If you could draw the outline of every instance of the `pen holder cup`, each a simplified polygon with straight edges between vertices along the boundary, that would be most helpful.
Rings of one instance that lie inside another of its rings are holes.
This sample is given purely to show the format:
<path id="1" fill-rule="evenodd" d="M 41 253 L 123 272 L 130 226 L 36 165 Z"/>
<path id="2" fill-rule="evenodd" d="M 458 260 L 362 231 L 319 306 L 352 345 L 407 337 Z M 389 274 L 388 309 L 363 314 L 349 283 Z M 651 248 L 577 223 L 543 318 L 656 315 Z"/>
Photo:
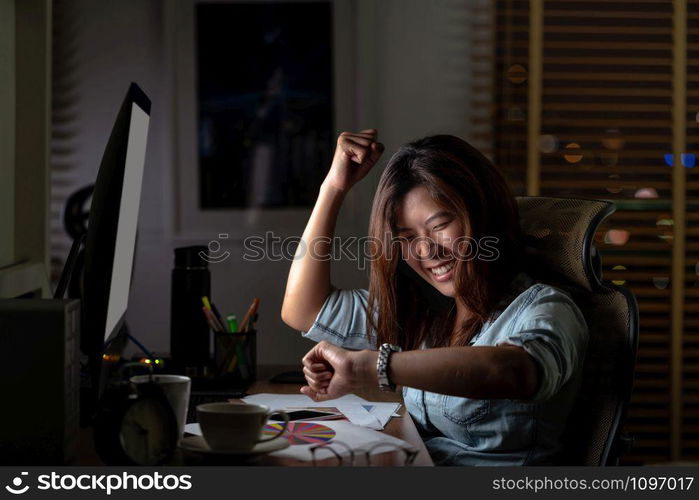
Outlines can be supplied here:
<path id="1" fill-rule="evenodd" d="M 215 369 L 217 378 L 233 383 L 240 382 L 253 382 L 256 378 L 256 330 L 249 330 L 248 332 L 230 333 L 226 333 L 214 332 L 215 349 L 214 351 Z"/>

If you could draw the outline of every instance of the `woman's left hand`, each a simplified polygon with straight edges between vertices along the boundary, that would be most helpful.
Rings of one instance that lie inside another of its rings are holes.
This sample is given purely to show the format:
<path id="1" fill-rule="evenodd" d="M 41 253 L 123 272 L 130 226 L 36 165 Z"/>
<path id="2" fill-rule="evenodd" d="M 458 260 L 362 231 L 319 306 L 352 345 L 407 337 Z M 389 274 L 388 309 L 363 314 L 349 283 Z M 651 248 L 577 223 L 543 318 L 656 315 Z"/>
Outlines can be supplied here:
<path id="1" fill-rule="evenodd" d="M 317 401 L 323 401 L 340 397 L 346 394 L 355 392 L 363 386 L 376 380 L 375 367 L 377 354 L 373 351 L 349 351 L 325 341 L 321 341 L 305 355 L 302 361 L 304 365 L 303 369 L 308 385 L 301 388 L 301 392 Z"/>

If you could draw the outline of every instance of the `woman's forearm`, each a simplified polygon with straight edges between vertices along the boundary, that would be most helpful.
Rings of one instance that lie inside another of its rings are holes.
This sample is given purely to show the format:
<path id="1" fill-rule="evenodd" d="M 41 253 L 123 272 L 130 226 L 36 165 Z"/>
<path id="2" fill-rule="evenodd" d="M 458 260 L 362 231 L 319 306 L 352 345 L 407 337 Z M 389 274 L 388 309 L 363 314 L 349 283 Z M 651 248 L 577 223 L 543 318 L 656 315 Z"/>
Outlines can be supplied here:
<path id="1" fill-rule="evenodd" d="M 522 349 L 516 346 L 505 345 L 494 347 L 451 347 L 408 351 L 391 354 L 389 372 L 390 380 L 397 385 L 411 387 L 436 393 L 476 399 L 526 399 L 534 395 L 538 386 L 538 370 L 535 361 Z M 377 353 L 372 351 L 357 352 L 356 373 L 367 385 L 377 384 L 376 365 Z"/>
<path id="2" fill-rule="evenodd" d="M 288 276 L 282 309 L 282 318 L 285 323 L 298 330 L 308 331 L 331 290 L 330 271 L 330 256 L 332 240 L 339 211 L 345 195 L 343 191 L 324 183 L 321 187 L 319 195 L 298 247 Z"/>
<path id="3" fill-rule="evenodd" d="M 374 129 L 367 129 L 355 133 L 343 132 L 339 135 L 333 160 L 328 173 L 321 187 L 319 195 L 298 247 L 288 278 L 281 314 L 282 320 L 294 329 L 308 331 L 331 291 L 330 272 L 331 245 L 338 213 L 345 195 L 351 187 L 365 177 L 381 156 L 384 146 L 377 142 L 378 132 Z"/>

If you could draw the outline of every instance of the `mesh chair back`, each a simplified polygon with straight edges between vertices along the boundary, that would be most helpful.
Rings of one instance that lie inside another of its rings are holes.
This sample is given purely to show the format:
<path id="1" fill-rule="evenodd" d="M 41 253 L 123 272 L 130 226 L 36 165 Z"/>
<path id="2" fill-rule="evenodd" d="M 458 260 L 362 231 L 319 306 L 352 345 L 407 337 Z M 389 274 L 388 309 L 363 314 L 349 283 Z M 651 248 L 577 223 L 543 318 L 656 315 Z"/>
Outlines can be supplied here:
<path id="1" fill-rule="evenodd" d="M 583 371 L 583 381 L 564 436 L 565 448 L 560 459 L 561 464 L 592 465 L 606 465 L 615 463 L 618 457 L 618 441 L 624 416 L 631 393 L 638 337 L 638 315 L 636 302 L 632 294 L 625 288 L 602 282 L 600 260 L 593 241 L 595 232 L 601 221 L 616 210 L 612 203 L 599 200 L 535 197 L 522 197 L 517 199 L 528 264 L 528 272 L 534 279 L 559 287 L 569 292 L 586 318 L 590 336 Z"/>

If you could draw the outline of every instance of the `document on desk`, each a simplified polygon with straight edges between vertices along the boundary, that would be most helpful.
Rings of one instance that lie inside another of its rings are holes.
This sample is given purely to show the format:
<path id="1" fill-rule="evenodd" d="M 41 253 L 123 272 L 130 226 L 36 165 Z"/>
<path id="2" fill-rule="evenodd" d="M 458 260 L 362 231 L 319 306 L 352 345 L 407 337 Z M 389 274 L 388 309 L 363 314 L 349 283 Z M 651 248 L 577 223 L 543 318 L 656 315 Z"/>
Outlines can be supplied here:
<path id="1" fill-rule="evenodd" d="M 349 447 L 354 453 L 371 450 L 371 454 L 378 454 L 388 451 L 386 446 L 413 450 L 414 448 L 410 443 L 381 432 L 361 427 L 346 421 L 335 421 L 302 422 L 294 425 L 300 425 L 302 429 L 292 428 L 292 432 L 286 434 L 291 446 L 285 449 L 271 453 L 272 456 L 276 456 L 307 461 L 312 461 L 313 457 L 310 448 L 315 444 L 326 442 L 330 445 L 335 441 L 339 441 Z M 185 426 L 185 433 L 201 436 L 202 432 L 198 423 L 190 423 Z M 339 444 L 332 448 L 342 456 L 349 455 L 349 450 Z M 313 428 L 311 432 L 312 442 L 308 443 L 304 429 L 308 429 L 308 425 Z"/>
<path id="2" fill-rule="evenodd" d="M 247 403 L 266 405 L 273 410 L 284 410 L 289 408 L 310 407 L 334 407 L 344 414 L 351 423 L 363 427 L 376 430 L 382 430 L 391 418 L 400 407 L 400 403 L 371 402 L 353 394 L 349 394 L 336 399 L 320 402 L 316 402 L 306 395 L 298 394 L 278 394 L 262 393 L 248 396 L 242 399 Z"/>
<path id="3" fill-rule="evenodd" d="M 414 447 L 405 441 L 386 434 L 358 426 L 346 421 L 324 421 L 317 424 L 330 428 L 334 436 L 326 443 L 331 446 L 334 441 L 339 441 L 350 447 L 353 453 L 370 450 L 372 455 L 388 451 L 387 447 L 414 449 Z M 296 459 L 306 461 L 312 461 L 313 457 L 310 449 L 314 444 L 299 444 L 289 441 L 293 445 L 287 448 L 270 454 L 274 456 Z M 343 456 L 349 455 L 349 450 L 342 445 L 333 446 L 334 451 Z"/>

